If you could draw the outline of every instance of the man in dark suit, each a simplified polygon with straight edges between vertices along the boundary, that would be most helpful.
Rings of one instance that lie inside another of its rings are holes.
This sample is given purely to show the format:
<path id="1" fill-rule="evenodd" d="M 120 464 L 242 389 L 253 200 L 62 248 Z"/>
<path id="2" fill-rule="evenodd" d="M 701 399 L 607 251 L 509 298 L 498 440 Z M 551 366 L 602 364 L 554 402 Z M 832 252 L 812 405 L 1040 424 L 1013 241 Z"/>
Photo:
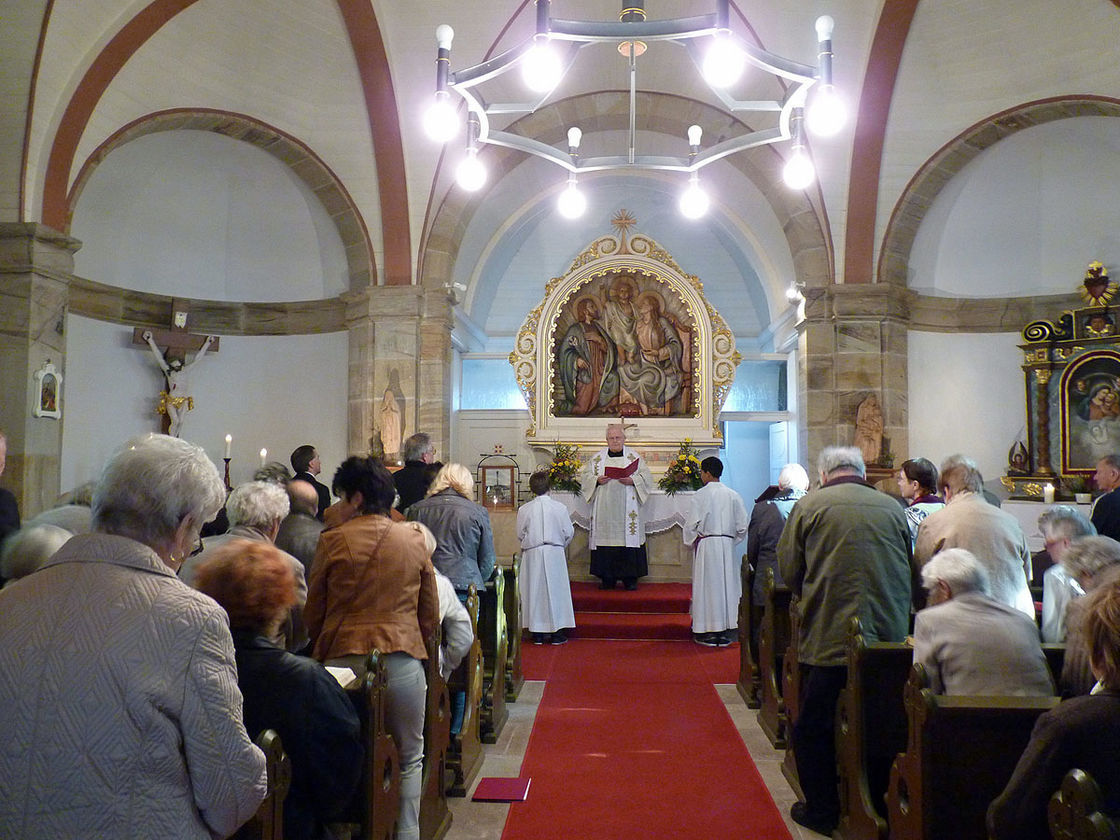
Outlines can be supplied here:
<path id="1" fill-rule="evenodd" d="M 318 496 L 318 502 L 316 518 L 322 521 L 324 512 L 331 503 L 331 493 L 329 488 L 316 480 L 315 476 L 321 472 L 320 457 L 315 447 L 309 444 L 298 446 L 289 457 L 295 474 L 292 480 L 299 480 L 307 482 L 316 489 Z"/>
<path id="2" fill-rule="evenodd" d="M 1094 478 L 1096 486 L 1105 493 L 1096 499 L 1091 510 L 1091 520 L 1099 535 L 1107 536 L 1120 541 L 1120 454 L 1105 455 L 1097 464 Z"/>
<path id="3" fill-rule="evenodd" d="M 408 507 L 424 498 L 435 472 L 442 465 L 434 460 L 435 448 L 428 433 L 419 432 L 410 436 L 402 446 L 402 454 L 405 460 L 404 466 L 394 474 L 394 482 L 399 499 L 395 509 L 403 513 Z"/>
<path id="4" fill-rule="evenodd" d="M 305 578 L 310 576 L 311 568 L 317 548 L 319 536 L 326 526 L 316 518 L 318 497 L 314 487 L 305 481 L 293 479 L 287 483 L 286 488 L 290 503 L 290 513 L 282 520 L 274 542 L 277 547 L 297 558 L 304 566 Z"/>
<path id="5" fill-rule="evenodd" d="M 13 493 L 6 489 L 0 487 L 0 545 L 7 536 L 19 530 L 21 525 L 17 501 Z M 0 429 L 0 475 L 3 474 L 6 463 L 7 437 Z M 0 578 L 0 584 L 4 579 Z"/>

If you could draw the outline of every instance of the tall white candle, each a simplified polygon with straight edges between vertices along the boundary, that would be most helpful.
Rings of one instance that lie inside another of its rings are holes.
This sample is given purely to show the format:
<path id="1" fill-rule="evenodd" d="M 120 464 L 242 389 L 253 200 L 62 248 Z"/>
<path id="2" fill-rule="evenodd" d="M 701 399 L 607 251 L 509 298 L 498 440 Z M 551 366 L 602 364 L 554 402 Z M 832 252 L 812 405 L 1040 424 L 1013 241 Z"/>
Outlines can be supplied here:
<path id="1" fill-rule="evenodd" d="M 266 465 L 267 457 L 267 449 L 263 448 L 259 452 L 260 458 L 260 465 L 262 468 Z"/>
<path id="2" fill-rule="evenodd" d="M 232 435 L 228 433 L 225 437 L 225 441 L 224 458 L 231 458 L 231 453 Z"/>
<path id="3" fill-rule="evenodd" d="M 1055 497 L 1055 489 L 1054 484 L 1048 483 L 1043 486 L 1043 499 L 1046 504 L 1053 504 Z"/>

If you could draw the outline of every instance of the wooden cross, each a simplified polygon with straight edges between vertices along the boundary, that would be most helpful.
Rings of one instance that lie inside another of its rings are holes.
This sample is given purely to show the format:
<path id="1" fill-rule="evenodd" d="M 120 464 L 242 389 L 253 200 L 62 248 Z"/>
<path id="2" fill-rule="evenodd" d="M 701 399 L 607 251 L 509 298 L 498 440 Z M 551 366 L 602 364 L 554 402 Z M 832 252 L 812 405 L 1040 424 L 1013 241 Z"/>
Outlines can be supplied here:
<path id="1" fill-rule="evenodd" d="M 187 354 L 205 352 L 219 352 L 219 337 L 196 334 L 189 332 L 189 304 L 186 300 L 172 299 L 172 324 L 170 330 L 152 330 L 135 327 L 131 344 L 146 347 L 155 354 L 167 381 L 167 389 L 161 392 L 160 410 L 163 434 L 177 434 L 183 411 L 180 402 L 189 401 L 187 408 L 193 407 L 193 400 L 186 395 L 174 393 L 178 372 L 186 369 L 190 364 L 187 359 Z"/>

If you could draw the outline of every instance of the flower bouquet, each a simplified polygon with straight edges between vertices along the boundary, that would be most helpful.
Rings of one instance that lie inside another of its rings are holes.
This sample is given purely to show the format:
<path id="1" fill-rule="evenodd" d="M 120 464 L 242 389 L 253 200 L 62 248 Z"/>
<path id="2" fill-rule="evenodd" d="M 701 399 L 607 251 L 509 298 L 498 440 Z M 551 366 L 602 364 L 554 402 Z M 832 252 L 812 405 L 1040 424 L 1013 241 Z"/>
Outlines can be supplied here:
<path id="1" fill-rule="evenodd" d="M 671 462 L 665 473 L 658 482 L 659 487 L 671 496 L 681 490 L 698 490 L 703 484 L 700 474 L 700 462 L 697 451 L 692 445 L 691 439 L 687 438 L 681 443 L 676 459 Z"/>
<path id="2" fill-rule="evenodd" d="M 578 456 L 578 446 L 558 443 L 555 450 L 552 461 L 548 469 L 552 489 L 578 493 L 581 489 L 579 474 L 582 468 L 582 463 Z"/>

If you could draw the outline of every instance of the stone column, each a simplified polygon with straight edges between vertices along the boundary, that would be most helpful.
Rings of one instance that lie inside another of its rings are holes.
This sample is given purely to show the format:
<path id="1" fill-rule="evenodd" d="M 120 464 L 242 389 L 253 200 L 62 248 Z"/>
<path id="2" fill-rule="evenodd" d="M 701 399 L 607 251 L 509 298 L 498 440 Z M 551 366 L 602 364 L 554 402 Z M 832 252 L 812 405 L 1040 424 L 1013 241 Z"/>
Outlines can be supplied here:
<path id="1" fill-rule="evenodd" d="M 908 457 L 907 292 L 894 286 L 882 284 L 858 284 L 806 289 L 803 320 L 799 323 L 799 434 L 808 465 L 814 466 L 821 450 L 828 445 L 852 445 L 857 406 L 871 393 L 877 394 L 884 415 L 883 454 L 893 455 L 895 465 Z"/>
<path id="2" fill-rule="evenodd" d="M 384 392 L 388 389 L 397 394 L 402 406 L 402 438 L 423 430 L 431 435 L 439 457 L 447 460 L 450 444 L 451 369 L 451 303 L 445 290 L 410 286 L 384 286 L 368 289 L 347 299 L 347 325 L 349 332 L 349 389 L 348 448 L 351 453 L 367 453 L 370 449 L 370 441 L 378 432 L 378 412 Z"/>
<path id="3" fill-rule="evenodd" d="M 2 480 L 16 494 L 22 517 L 28 518 L 52 506 L 60 493 L 60 470 L 63 422 L 67 422 L 65 319 L 74 254 L 81 245 L 78 241 L 38 224 L 0 223 L 0 395 L 0 426 L 8 435 L 7 467 Z M 62 419 L 34 417 L 32 412 L 38 401 L 35 374 L 49 360 L 63 376 L 59 397 Z"/>

